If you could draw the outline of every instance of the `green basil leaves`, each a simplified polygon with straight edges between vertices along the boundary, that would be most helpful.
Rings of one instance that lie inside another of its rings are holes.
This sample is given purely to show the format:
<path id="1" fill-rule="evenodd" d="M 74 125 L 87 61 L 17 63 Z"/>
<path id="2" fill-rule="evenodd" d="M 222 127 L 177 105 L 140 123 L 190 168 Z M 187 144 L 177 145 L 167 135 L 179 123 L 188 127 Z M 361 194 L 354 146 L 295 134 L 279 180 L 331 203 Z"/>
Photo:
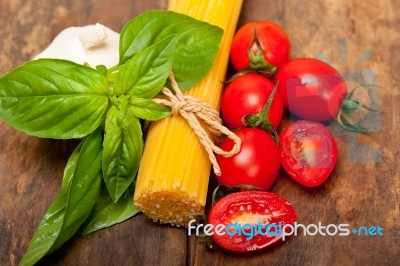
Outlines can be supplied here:
<path id="1" fill-rule="evenodd" d="M 97 230 L 105 228 L 124 221 L 130 218 L 140 212 L 132 203 L 133 194 L 134 190 L 133 186 L 130 186 L 119 199 L 115 204 L 109 194 L 106 186 L 103 182 L 97 202 L 93 209 L 91 213 L 83 225 L 82 231 L 82 235 L 86 235 L 91 233 Z"/>
<path id="2" fill-rule="evenodd" d="M 222 29 L 201 21 L 196 20 L 188 16 L 169 11 L 156 10 L 147 12 L 133 19 L 125 25 L 121 32 L 120 45 L 120 63 L 124 63 L 132 57 L 144 49 L 154 44 L 171 35 L 176 35 L 177 39 L 176 48 L 174 52 L 174 60 L 172 68 L 175 78 L 182 90 L 190 88 L 204 77 L 210 69 L 213 63 L 218 50 L 220 41 L 223 33 Z"/>
<path id="3" fill-rule="evenodd" d="M 148 99 L 138 98 L 131 98 L 130 101 L 130 108 L 133 114 L 136 116 L 146 120 L 153 121 L 161 119 L 171 114 L 171 109 L 168 108 L 153 101 Z"/>
<path id="4" fill-rule="evenodd" d="M 108 113 L 106 120 L 105 135 L 103 144 L 104 150 L 102 159 L 102 163 L 104 179 L 111 197 L 114 202 L 116 202 L 132 183 L 138 170 L 143 148 L 143 144 L 141 127 L 139 119 L 133 116 L 129 108 L 120 110 L 116 107 L 112 106 Z M 131 120 L 123 119 L 126 116 L 132 118 Z"/>
<path id="5" fill-rule="evenodd" d="M 104 76 L 94 69 L 63 60 L 49 59 L 43 59 L 29 62 L 17 68 L 0 79 L 0 117 L 15 128 L 28 134 L 44 138 L 68 139 L 84 137 L 94 131 L 104 119 L 105 114 L 108 104 L 108 84 Z"/>
<path id="6" fill-rule="evenodd" d="M 21 265 L 32 265 L 39 261 L 44 255 L 49 254 L 55 251 L 67 240 L 73 236 L 89 215 L 96 202 L 100 188 L 101 180 L 101 170 L 102 138 L 100 130 L 96 130 L 83 141 L 75 150 L 67 164 L 61 192 L 46 212 L 31 242 L 29 247 L 21 262 Z"/>
<path id="7" fill-rule="evenodd" d="M 171 70 L 177 38 L 173 35 L 170 36 L 153 45 L 150 46 L 138 53 L 121 67 L 115 83 L 115 88 L 117 95 L 124 93 L 128 93 L 136 97 L 152 99 L 157 94 L 158 94 L 165 83 Z"/>
<path id="8" fill-rule="evenodd" d="M 37 137 L 63 139 L 84 138 L 69 159 L 65 168 L 61 191 L 44 216 L 20 265 L 32 265 L 38 262 L 42 257 L 55 251 L 72 236 L 83 224 L 83 235 L 126 220 L 139 212 L 133 205 L 134 180 L 137 174 L 144 147 L 141 124 L 141 119 L 153 121 L 163 118 L 171 114 L 171 109 L 156 103 L 152 100 L 168 82 L 168 76 L 172 72 L 182 89 L 187 89 L 202 79 L 210 69 L 217 53 L 222 35 L 222 29 L 184 15 L 169 11 L 150 11 L 128 22 L 121 32 L 120 39 L 120 63 L 109 69 L 103 65 L 91 67 L 57 59 L 42 59 L 28 62 L 0 78 L 0 118 L 18 130 Z"/>

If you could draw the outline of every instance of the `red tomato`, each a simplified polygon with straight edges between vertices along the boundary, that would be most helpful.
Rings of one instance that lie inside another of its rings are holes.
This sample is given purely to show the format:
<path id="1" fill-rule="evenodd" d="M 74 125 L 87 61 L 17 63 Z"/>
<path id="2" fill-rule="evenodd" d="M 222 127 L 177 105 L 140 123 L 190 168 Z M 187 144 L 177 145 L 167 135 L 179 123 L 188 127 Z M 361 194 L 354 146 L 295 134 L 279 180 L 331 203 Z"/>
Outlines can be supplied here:
<path id="1" fill-rule="evenodd" d="M 216 157 L 218 163 L 221 169 L 221 175 L 217 177 L 218 183 L 226 186 L 233 187 L 242 184 L 252 185 L 266 190 L 272 186 L 278 174 L 280 167 L 280 161 L 279 148 L 271 136 L 261 129 L 255 128 L 244 128 L 235 132 L 237 136 L 242 140 L 240 153 L 228 158 L 218 155 Z M 232 140 L 227 137 L 220 146 L 222 150 L 231 150 L 234 144 Z"/>
<path id="2" fill-rule="evenodd" d="M 228 250 L 239 252 L 244 252 L 258 250 L 269 246 L 278 241 L 282 238 L 281 234 L 283 225 L 288 224 L 293 225 L 296 220 L 296 212 L 289 202 L 277 195 L 270 192 L 260 191 L 247 191 L 233 193 L 223 197 L 212 207 L 208 215 L 208 223 L 212 225 L 214 229 L 219 224 L 225 225 L 226 230 L 229 230 L 229 234 L 225 231 L 224 235 L 216 233 L 216 230 L 213 231 L 213 240 L 220 246 Z M 258 233 L 254 229 L 256 225 L 262 234 Z M 237 222 L 236 227 L 227 225 L 234 224 Z M 253 226 L 253 229 L 245 224 Z M 245 229 L 245 235 L 241 229 Z M 260 228 L 261 224 L 265 229 Z M 275 232 L 274 228 L 278 229 Z"/>
<path id="3" fill-rule="evenodd" d="M 310 58 L 299 58 L 288 61 L 281 65 L 275 76 L 275 82 L 279 81 L 279 85 L 278 89 L 280 92 L 285 105 L 290 112 L 303 119 L 317 121 L 327 121 L 336 117 L 340 109 L 341 105 L 347 94 L 347 88 L 345 82 L 339 73 L 329 65 L 319 60 Z"/>
<path id="4" fill-rule="evenodd" d="M 247 123 L 244 118 L 247 114 L 257 114 L 262 110 L 275 86 L 268 78 L 252 72 L 240 76 L 234 79 L 225 89 L 222 96 L 221 105 L 221 115 L 225 125 L 232 130 L 245 127 Z M 284 108 L 280 93 L 277 91 L 270 107 L 267 117 L 271 124 L 276 128 L 278 127 L 283 115 Z"/>
<path id="5" fill-rule="evenodd" d="M 327 180 L 334 168 L 337 160 L 337 147 L 335 139 L 329 130 L 320 123 L 311 121 L 300 120 L 283 129 L 279 136 L 280 144 L 281 163 L 286 172 L 296 181 L 301 184 L 308 187 L 315 187 L 320 185 Z"/>
<path id="6" fill-rule="evenodd" d="M 257 62 L 251 62 L 249 52 L 253 53 L 253 57 L 257 55 L 258 47 L 256 42 L 254 42 L 254 27 L 256 24 L 256 32 L 262 51 L 262 56 L 261 60 L 275 67 L 277 67 L 288 59 L 290 52 L 290 43 L 287 35 L 281 27 L 270 21 L 257 21 L 248 23 L 243 26 L 238 30 L 233 38 L 230 53 L 230 59 L 235 69 L 239 72 L 247 68 L 260 69 Z"/>

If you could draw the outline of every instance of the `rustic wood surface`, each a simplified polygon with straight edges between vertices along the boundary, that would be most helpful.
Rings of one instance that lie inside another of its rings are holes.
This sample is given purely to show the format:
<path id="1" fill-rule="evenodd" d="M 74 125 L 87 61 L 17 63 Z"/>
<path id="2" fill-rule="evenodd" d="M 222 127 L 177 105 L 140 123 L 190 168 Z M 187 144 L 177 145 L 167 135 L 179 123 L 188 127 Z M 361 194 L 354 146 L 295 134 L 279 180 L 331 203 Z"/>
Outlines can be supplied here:
<path id="1" fill-rule="evenodd" d="M 400 260 L 399 207 L 399 172 L 400 143 L 398 135 L 400 128 L 399 104 L 400 60 L 400 17 L 396 14 L 400 8 L 400 1 L 394 0 L 377 1 L 335 0 L 312 1 L 290 0 L 245 0 L 238 25 L 257 19 L 271 19 L 282 25 L 287 31 L 292 43 L 292 57 L 312 57 L 323 55 L 337 65 L 341 65 L 340 40 L 347 40 L 347 49 L 341 71 L 349 73 L 368 69 L 373 72 L 378 88 L 378 102 L 381 112 L 378 129 L 367 135 L 349 135 L 337 136 L 340 153 L 337 166 L 331 178 L 322 187 L 315 189 L 304 189 L 282 174 L 272 190 L 288 199 L 298 211 L 298 221 L 306 225 L 312 223 L 334 224 L 347 223 L 352 227 L 379 225 L 384 228 L 384 236 L 296 236 L 267 250 L 253 254 L 239 255 L 226 252 L 217 247 L 211 252 L 196 243 L 196 237 L 187 237 L 187 230 L 154 224 L 141 214 L 126 222 L 84 237 L 76 236 L 55 253 L 40 262 L 45 265 L 262 265 L 371 265 L 382 264 L 393 265 Z M 25 251 L 43 214 L 59 191 L 64 164 L 77 143 L 73 141 L 48 140 L 31 137 L 17 131 L 0 120 L 0 265 L 17 265 Z M 168 0 L 149 1 L 97 0 L 76 1 L 60 0 L 46 1 L 0 0 L 0 76 L 32 57 L 46 47 L 61 30 L 70 26 L 80 26 L 100 22 L 117 31 L 132 17 L 150 9 L 165 9 Z M 365 51 L 371 51 L 370 57 L 359 64 L 352 65 Z"/>

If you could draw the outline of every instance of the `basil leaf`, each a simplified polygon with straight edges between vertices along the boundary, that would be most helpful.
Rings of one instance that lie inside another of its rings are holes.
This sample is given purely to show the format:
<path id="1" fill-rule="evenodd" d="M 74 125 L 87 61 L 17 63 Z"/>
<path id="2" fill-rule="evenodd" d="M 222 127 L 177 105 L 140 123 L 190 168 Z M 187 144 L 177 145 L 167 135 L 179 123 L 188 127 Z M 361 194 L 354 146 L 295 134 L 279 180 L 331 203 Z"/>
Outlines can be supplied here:
<path id="1" fill-rule="evenodd" d="M 82 146 L 84 142 L 85 141 L 81 141 L 70 156 L 66 165 L 64 169 L 63 180 L 62 179 L 61 191 L 68 190 L 68 186 L 69 186 L 74 175 L 75 169 L 81 153 Z"/>
<path id="2" fill-rule="evenodd" d="M 98 65 L 97 64 L 96 69 L 105 76 L 107 75 L 108 71 L 107 67 L 104 65 Z"/>
<path id="3" fill-rule="evenodd" d="M 96 201 L 100 189 L 101 179 L 101 147 L 102 139 L 100 130 L 96 130 L 83 141 L 83 144 L 79 145 L 67 163 L 62 189 L 45 214 L 20 264 L 23 265 L 32 265 L 38 262 L 42 257 L 55 251 L 66 241 L 73 236 L 89 215 Z"/>
<path id="4" fill-rule="evenodd" d="M 105 135 L 103 145 L 104 148 L 102 160 L 103 177 L 112 200 L 116 203 L 133 181 L 138 170 L 143 148 L 143 141 L 140 121 L 136 116 L 135 118 L 128 107 L 127 109 L 127 104 L 123 104 L 120 110 L 114 104 L 110 109 L 107 114 L 105 125 Z M 130 118 L 130 120 L 124 119 L 126 117 Z"/>
<path id="5" fill-rule="evenodd" d="M 175 78 L 182 90 L 190 88 L 204 77 L 210 69 L 218 51 L 223 32 L 220 28 L 192 18 L 188 16 L 170 11 L 158 10 L 156 11 L 150 11 L 136 17 L 127 23 L 121 31 L 119 52 L 121 65 L 147 47 L 171 35 L 177 35 L 177 41 L 172 68 Z"/>
<path id="6" fill-rule="evenodd" d="M 115 224 L 120 223 L 130 218 L 136 214 L 140 212 L 133 204 L 133 196 L 134 188 L 132 183 L 120 199 L 115 203 L 113 202 L 108 192 L 106 185 L 102 182 L 100 193 L 98 198 L 96 204 L 91 213 L 83 225 L 82 231 L 82 235 L 86 235 L 98 230 L 111 226 Z"/>
<path id="7" fill-rule="evenodd" d="M 115 81 L 115 90 L 117 95 L 120 95 L 127 92 L 127 93 L 136 97 L 145 98 L 152 98 L 159 93 L 162 87 L 165 83 L 171 70 L 175 46 L 176 46 L 176 37 L 171 35 L 155 44 L 150 46 L 137 54 L 123 65 L 120 70 Z"/>
<path id="8" fill-rule="evenodd" d="M 66 139 L 83 137 L 94 131 L 100 124 L 104 118 L 108 103 L 108 88 L 107 81 L 103 74 L 96 70 L 88 67 L 64 60 L 54 59 L 41 59 L 39 60 L 31 61 L 15 69 L 0 79 L 0 118 L 19 130 L 31 135 L 46 138 Z"/>
<path id="9" fill-rule="evenodd" d="M 171 114 L 171 109 L 164 106 L 153 101 L 148 99 L 136 98 L 131 98 L 130 101 L 130 108 L 133 114 L 136 116 L 146 120 L 155 121 L 163 118 L 166 117 Z"/>

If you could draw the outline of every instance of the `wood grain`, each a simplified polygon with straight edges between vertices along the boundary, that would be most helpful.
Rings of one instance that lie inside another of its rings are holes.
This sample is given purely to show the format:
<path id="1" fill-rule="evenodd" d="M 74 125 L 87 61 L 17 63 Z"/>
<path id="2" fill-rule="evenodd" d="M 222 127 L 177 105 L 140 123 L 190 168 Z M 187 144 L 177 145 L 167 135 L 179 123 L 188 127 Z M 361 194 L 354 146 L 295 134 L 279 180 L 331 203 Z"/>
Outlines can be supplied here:
<path id="1" fill-rule="evenodd" d="M 296 184 L 282 173 L 272 190 L 292 202 L 298 213 L 298 221 L 306 225 L 312 223 L 334 224 L 347 223 L 352 227 L 378 225 L 384 228 L 384 236 L 349 236 L 345 237 L 303 236 L 292 237 L 270 249 L 252 254 L 240 255 L 226 252 L 217 247 L 211 252 L 196 243 L 196 237 L 187 237 L 187 230 L 154 224 L 143 215 L 139 215 L 126 222 L 84 237 L 76 236 L 57 252 L 41 261 L 45 265 L 261 265 L 372 265 L 381 264 L 394 265 L 400 256 L 399 212 L 400 172 L 398 163 L 400 155 L 398 134 L 400 121 L 399 106 L 400 61 L 397 56 L 400 52 L 400 19 L 396 12 L 400 7 L 400 2 L 395 0 L 380 1 L 330 0 L 319 1 L 281 0 L 272 1 L 246 0 L 239 21 L 239 25 L 258 19 L 271 19 L 282 25 L 288 33 L 292 44 L 292 57 L 314 57 L 323 55 L 344 73 L 373 73 L 377 86 L 378 104 L 381 111 L 376 130 L 368 135 L 336 134 L 340 152 L 338 164 L 331 178 L 322 187 L 315 189 L 305 189 Z M 34 138 L 18 132 L 0 120 L 0 265 L 17 265 L 23 254 L 43 214 L 59 191 L 64 164 L 78 141 L 65 141 Z M 0 0 L 0 76 L 32 57 L 47 46 L 64 27 L 85 25 L 99 22 L 119 31 L 128 20 L 138 14 L 151 9 L 166 8 L 167 1 L 101 1 L 91 0 L 72 3 L 66 0 L 14 1 Z M 360 56 L 370 50 L 372 55 L 357 65 L 353 65 Z M 342 62 L 339 42 L 347 42 L 345 57 Z"/>

